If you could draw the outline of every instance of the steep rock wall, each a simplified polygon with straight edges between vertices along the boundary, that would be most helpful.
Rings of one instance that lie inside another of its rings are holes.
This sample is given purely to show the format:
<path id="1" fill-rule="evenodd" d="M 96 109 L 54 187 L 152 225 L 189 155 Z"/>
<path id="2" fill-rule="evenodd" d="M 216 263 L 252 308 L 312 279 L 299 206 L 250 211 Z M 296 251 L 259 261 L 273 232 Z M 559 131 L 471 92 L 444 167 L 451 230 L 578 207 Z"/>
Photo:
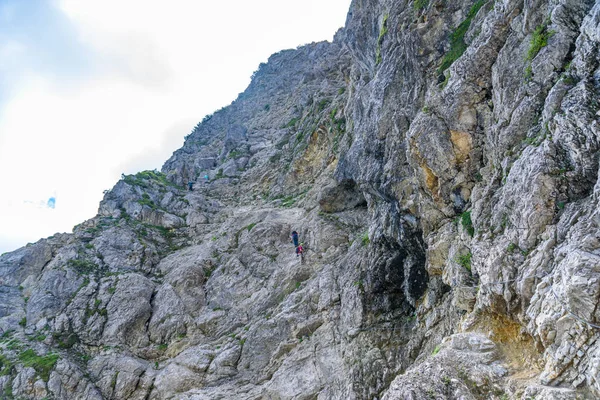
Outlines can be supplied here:
<path id="1" fill-rule="evenodd" d="M 600 395 L 599 303 L 598 156 L 600 65 L 600 4 L 590 1 L 370 1 L 353 1 L 346 24 L 331 43 L 317 43 L 275 54 L 255 72 L 251 85 L 230 105 L 203 119 L 159 172 L 151 171 L 123 177 L 101 202 L 98 216 L 75 227 L 73 234 L 56 235 L 0 257 L 0 391 L 5 398 L 262 399 L 594 398 Z M 295 257 L 288 235 L 295 228 L 308 249 L 304 262 Z M 184 190 L 189 180 L 195 181 L 195 191 Z"/>

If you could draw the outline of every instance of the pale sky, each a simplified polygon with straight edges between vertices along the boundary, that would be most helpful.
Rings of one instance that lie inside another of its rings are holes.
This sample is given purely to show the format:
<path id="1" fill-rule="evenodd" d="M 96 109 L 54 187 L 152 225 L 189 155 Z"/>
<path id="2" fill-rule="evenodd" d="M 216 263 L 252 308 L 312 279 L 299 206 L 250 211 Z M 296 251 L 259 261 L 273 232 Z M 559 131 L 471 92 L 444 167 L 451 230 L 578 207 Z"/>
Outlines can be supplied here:
<path id="1" fill-rule="evenodd" d="M 344 23 L 351 0 L 231 0 L 227 1 L 171 0 L 0 0 L 0 254 L 59 232 L 70 232 L 73 226 L 95 215 L 104 190 L 110 189 L 122 174 L 157 168 L 183 143 L 183 138 L 204 116 L 232 102 L 248 85 L 253 71 L 273 53 L 315 41 L 332 40 L 334 34 Z M 50 197 L 57 199 L 54 209 L 47 205 Z"/>

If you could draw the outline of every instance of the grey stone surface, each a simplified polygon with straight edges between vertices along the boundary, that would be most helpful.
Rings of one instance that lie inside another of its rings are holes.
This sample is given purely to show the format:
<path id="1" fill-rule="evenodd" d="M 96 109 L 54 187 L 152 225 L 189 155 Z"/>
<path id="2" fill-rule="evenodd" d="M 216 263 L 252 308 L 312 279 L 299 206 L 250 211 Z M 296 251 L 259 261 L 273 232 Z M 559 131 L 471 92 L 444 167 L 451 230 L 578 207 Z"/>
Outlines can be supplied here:
<path id="1" fill-rule="evenodd" d="M 101 202 L 97 216 L 75 227 L 73 234 L 58 234 L 0 257 L 0 397 L 36 399 L 528 399 L 592 399 L 600 397 L 599 299 L 600 291 L 599 139 L 600 135 L 600 3 L 589 0 L 520 2 L 512 0 L 489 2 L 400 2 L 376 0 L 352 3 L 346 24 L 331 43 L 314 43 L 277 53 L 260 65 L 248 87 L 233 103 L 202 121 L 161 169 L 123 177 Z M 296 258 L 289 234 L 296 229 L 306 250 L 304 259 Z M 443 60 L 462 42 L 465 50 L 452 64 Z M 196 183 L 192 192 L 185 187 L 190 179 Z"/>

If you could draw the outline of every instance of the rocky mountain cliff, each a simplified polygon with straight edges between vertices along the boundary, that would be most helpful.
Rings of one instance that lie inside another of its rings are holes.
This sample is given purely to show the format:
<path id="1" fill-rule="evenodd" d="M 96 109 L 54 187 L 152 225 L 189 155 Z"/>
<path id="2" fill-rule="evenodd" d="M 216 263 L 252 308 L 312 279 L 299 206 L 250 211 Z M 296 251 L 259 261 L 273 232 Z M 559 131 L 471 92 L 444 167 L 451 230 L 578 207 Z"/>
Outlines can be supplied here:
<path id="1" fill-rule="evenodd" d="M 231 105 L 204 118 L 161 169 L 123 177 L 104 197 L 97 216 L 74 228 L 74 234 L 59 234 L 0 257 L 0 392 L 5 399 L 588 399 L 600 398 L 600 183 L 598 179 L 600 136 L 600 3 L 589 0 L 457 0 L 354 0 L 346 24 L 331 43 L 318 43 L 280 52 L 258 68 L 249 87 Z M 304 262 L 296 257 L 288 234 L 296 229 L 307 250 Z M 196 182 L 192 192 L 185 188 L 189 180 Z"/>

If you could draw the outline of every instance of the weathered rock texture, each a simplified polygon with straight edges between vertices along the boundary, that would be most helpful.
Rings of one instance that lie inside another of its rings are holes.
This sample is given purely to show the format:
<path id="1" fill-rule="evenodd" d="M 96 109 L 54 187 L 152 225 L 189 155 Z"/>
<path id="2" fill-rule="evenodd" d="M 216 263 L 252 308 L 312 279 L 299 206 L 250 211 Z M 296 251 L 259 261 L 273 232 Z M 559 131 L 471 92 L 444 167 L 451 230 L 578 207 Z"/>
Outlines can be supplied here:
<path id="1" fill-rule="evenodd" d="M 333 43 L 317 43 L 275 54 L 257 70 L 248 89 L 229 106 L 202 121 L 161 169 L 124 177 L 103 199 L 96 217 L 74 228 L 74 233 L 57 235 L 0 257 L 0 391 L 5 398 L 108 399 L 590 399 L 600 398 L 600 185 L 598 170 L 600 124 L 600 3 L 588 0 L 418 1 L 356 0 Z M 308 252 L 303 263 L 296 257 L 288 236 L 296 229 Z M 197 182 L 192 193 L 183 186 L 190 180 Z"/>

